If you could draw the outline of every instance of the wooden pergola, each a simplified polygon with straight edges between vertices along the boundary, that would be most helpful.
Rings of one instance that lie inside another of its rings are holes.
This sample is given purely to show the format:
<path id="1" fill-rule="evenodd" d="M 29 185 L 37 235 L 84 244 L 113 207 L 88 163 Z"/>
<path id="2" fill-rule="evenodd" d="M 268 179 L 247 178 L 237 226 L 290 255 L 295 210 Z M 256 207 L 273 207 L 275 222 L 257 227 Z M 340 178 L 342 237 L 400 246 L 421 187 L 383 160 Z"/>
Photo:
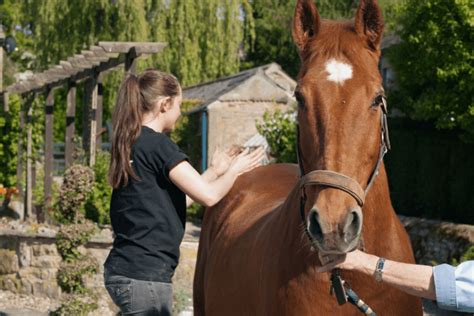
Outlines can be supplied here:
<path id="1" fill-rule="evenodd" d="M 23 164 L 22 159 L 23 153 L 21 136 L 18 141 L 17 187 L 25 202 L 25 218 L 32 216 L 32 190 L 35 180 L 35 173 L 32 161 L 32 105 L 35 98 L 40 94 L 46 94 L 45 110 L 44 159 L 44 206 L 49 205 L 51 201 L 53 174 L 53 132 L 54 94 L 56 88 L 67 87 L 66 131 L 65 140 L 65 160 L 66 168 L 72 164 L 74 147 L 73 140 L 75 131 L 76 93 L 77 83 L 84 82 L 83 122 L 83 144 L 89 165 L 94 166 L 96 150 L 102 146 L 100 137 L 102 124 L 102 81 L 105 73 L 124 64 L 126 72 L 135 73 L 137 59 L 141 56 L 158 53 L 166 47 L 166 43 L 146 42 L 100 42 L 77 54 L 42 72 L 33 75 L 26 80 L 11 85 L 1 92 L 3 100 L 5 113 L 9 111 L 8 100 L 8 94 L 19 94 L 22 98 L 22 106 L 20 112 L 20 130 L 24 130 L 26 124 L 26 169 Z M 25 168 L 26 170 L 26 187 L 23 194 L 21 182 Z"/>

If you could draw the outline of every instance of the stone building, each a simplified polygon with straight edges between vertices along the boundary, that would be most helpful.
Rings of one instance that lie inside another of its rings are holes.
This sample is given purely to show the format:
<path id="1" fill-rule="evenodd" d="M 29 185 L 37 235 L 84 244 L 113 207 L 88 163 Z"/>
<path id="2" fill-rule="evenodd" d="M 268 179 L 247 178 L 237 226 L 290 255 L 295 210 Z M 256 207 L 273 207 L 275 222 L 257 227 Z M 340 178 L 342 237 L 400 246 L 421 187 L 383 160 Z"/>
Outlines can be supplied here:
<path id="1" fill-rule="evenodd" d="M 195 141 L 200 143 L 200 164 L 202 171 L 207 168 L 209 159 L 216 147 L 225 148 L 234 144 L 244 146 L 264 145 L 265 139 L 259 136 L 256 127 L 256 122 L 262 119 L 263 115 L 266 111 L 272 112 L 278 109 L 283 111 L 288 110 L 296 103 L 293 94 L 297 83 L 285 73 L 278 64 L 273 63 L 245 71 L 234 75 L 189 87 L 183 90 L 183 101 L 196 103 L 195 107 L 185 114 L 191 119 L 199 119 L 199 129 L 195 135 Z"/>

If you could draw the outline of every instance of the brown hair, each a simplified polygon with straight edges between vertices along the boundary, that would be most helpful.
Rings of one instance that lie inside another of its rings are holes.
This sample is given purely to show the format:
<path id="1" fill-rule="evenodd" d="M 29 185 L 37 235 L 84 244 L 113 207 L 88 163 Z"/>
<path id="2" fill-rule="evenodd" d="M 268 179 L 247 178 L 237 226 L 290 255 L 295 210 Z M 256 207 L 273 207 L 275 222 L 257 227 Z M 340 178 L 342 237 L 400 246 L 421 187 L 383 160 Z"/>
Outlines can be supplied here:
<path id="1" fill-rule="evenodd" d="M 143 115 L 148 112 L 153 111 L 158 100 L 162 97 L 175 97 L 179 95 L 180 91 L 180 86 L 178 80 L 172 75 L 156 70 L 147 70 L 138 76 L 129 73 L 122 83 L 119 91 L 117 101 L 112 118 L 113 133 L 112 140 L 111 159 L 109 171 L 109 182 L 113 188 L 117 188 L 121 185 L 127 185 L 129 178 L 138 179 L 130 163 L 132 146 L 140 134 Z"/>

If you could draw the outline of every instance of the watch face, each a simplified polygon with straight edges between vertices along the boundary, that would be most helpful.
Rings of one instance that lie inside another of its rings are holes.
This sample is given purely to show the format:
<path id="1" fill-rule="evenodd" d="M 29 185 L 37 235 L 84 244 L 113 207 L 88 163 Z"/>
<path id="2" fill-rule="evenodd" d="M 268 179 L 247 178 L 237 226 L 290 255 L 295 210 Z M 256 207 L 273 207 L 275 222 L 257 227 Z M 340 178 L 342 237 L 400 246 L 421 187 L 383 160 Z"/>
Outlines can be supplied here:
<path id="1" fill-rule="evenodd" d="M 385 259 L 381 258 L 380 258 L 377 263 L 375 273 L 374 271 L 374 276 L 377 282 L 381 282 L 382 280 L 382 276 L 384 265 Z"/>

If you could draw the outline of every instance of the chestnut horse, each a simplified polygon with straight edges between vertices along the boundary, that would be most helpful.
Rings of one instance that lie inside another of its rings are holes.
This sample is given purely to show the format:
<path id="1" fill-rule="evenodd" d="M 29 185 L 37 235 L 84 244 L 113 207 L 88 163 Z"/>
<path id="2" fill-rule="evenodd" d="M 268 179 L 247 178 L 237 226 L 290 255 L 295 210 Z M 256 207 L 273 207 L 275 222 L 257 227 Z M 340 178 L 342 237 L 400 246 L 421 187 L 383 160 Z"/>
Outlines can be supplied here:
<path id="1" fill-rule="evenodd" d="M 387 142 L 384 136 L 385 104 L 378 65 L 383 24 L 380 10 L 375 0 L 361 0 L 354 22 L 321 21 L 315 5 L 309 0 L 298 0 L 293 22 L 293 36 L 300 53 L 302 63 L 297 86 L 299 136 L 298 145 L 300 167 L 290 164 L 279 164 L 262 167 L 240 177 L 228 195 L 218 204 L 205 212 L 194 280 L 194 315 L 361 315 L 352 304 L 338 305 L 335 298 L 329 294 L 331 274 L 315 272 L 320 263 L 318 253 L 345 253 L 359 247 L 370 253 L 397 261 L 413 263 L 414 259 L 408 236 L 391 206 L 387 178 L 382 160 Z M 349 282 L 360 297 L 379 315 L 422 315 L 421 300 L 358 273 L 342 271 L 342 277 Z"/>

